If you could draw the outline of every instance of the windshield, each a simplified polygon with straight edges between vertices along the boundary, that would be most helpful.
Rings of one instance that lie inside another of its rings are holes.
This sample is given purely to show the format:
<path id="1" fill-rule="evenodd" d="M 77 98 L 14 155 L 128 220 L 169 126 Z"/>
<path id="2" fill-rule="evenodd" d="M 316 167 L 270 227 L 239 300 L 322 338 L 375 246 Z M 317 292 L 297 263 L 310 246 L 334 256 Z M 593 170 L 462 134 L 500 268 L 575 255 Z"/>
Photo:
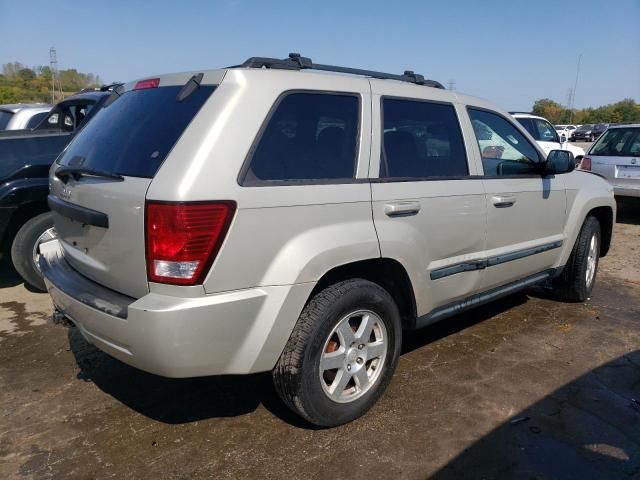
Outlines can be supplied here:
<path id="1" fill-rule="evenodd" d="M 5 130 L 13 114 L 12 112 L 4 111 L 0 111 L 0 130 Z"/>
<path id="2" fill-rule="evenodd" d="M 582 131 L 587 131 L 593 129 L 593 125 L 591 124 L 585 124 L 578 128 L 577 130 Z"/>
<path id="3" fill-rule="evenodd" d="M 555 127 L 556 131 L 560 131 L 565 129 L 567 127 L 561 126 L 557 126 Z"/>
<path id="4" fill-rule="evenodd" d="M 183 86 L 170 86 L 129 91 L 109 105 L 100 110 L 71 143 L 61 158 L 59 163 L 66 166 L 112 173 L 127 176 L 152 178 L 185 129 L 201 107 L 214 90 L 214 86 L 202 86 L 182 101 L 177 101 L 177 96 Z"/>

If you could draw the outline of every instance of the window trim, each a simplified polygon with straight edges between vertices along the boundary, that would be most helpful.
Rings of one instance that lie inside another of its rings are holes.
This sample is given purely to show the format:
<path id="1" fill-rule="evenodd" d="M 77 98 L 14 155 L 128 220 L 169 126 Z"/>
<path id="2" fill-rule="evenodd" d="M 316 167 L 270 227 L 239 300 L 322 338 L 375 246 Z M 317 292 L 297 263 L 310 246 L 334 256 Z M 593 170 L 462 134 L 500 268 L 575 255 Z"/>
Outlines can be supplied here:
<path id="1" fill-rule="evenodd" d="M 373 183 L 415 182 L 430 181 L 441 181 L 473 179 L 471 172 L 468 153 L 461 121 L 454 103 L 449 101 L 435 100 L 411 97 L 391 95 L 380 95 L 380 149 L 378 161 L 379 162 L 378 177 L 368 179 Z M 382 169 L 383 164 L 386 163 L 386 159 L 382 160 L 386 155 L 384 148 L 384 99 L 398 100 L 443 105 L 451 107 L 458 123 L 467 169 L 467 175 L 457 176 L 438 176 L 416 177 L 386 177 L 381 176 Z"/>
<path id="2" fill-rule="evenodd" d="M 274 102 L 262 123 L 245 157 L 236 179 L 238 186 L 247 188 L 258 187 L 283 186 L 322 185 L 334 185 L 363 183 L 369 179 L 355 178 L 360 160 L 360 150 L 362 130 L 363 110 L 363 102 L 361 93 L 355 92 L 348 92 L 328 90 L 308 89 L 289 89 L 280 93 Z M 258 180 L 249 183 L 246 178 L 248 173 L 256 150 L 272 118 L 280 105 L 288 96 L 301 93 L 306 94 L 331 95 L 355 97 L 358 102 L 358 120 L 356 132 L 354 167 L 352 178 L 307 179 L 271 180 Z"/>
<path id="3" fill-rule="evenodd" d="M 465 107 L 471 125 L 473 121 L 469 110 L 475 110 L 496 115 L 497 116 L 502 118 L 517 129 L 538 155 L 538 161 L 533 163 L 540 164 L 544 162 L 537 144 L 533 145 L 522 131 L 528 133 L 523 125 L 519 124 L 516 119 L 515 123 L 501 113 L 491 109 L 467 104 Z M 511 175 L 487 175 L 484 168 L 484 163 L 482 163 L 482 153 L 480 149 L 477 137 L 474 129 L 472 128 L 472 133 L 475 140 L 475 145 L 478 149 L 479 156 L 482 167 L 483 175 L 480 177 L 486 179 L 498 179 L 539 178 L 545 176 L 542 174 Z"/>

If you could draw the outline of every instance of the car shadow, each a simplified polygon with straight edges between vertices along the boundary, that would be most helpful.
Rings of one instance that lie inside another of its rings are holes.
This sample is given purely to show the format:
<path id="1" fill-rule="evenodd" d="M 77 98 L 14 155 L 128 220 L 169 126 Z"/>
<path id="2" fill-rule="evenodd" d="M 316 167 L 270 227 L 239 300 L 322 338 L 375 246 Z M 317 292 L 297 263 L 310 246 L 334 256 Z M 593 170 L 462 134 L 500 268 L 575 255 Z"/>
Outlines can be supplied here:
<path id="1" fill-rule="evenodd" d="M 77 328 L 72 327 L 68 329 L 69 345 L 80 371 L 77 376 L 81 380 L 93 382 L 99 389 L 110 395 L 130 408 L 154 420 L 169 424 L 182 424 L 215 417 L 233 417 L 243 415 L 254 411 L 261 405 L 278 417 L 290 424 L 304 428 L 315 428 L 291 412 L 280 400 L 272 384 L 270 372 L 251 375 L 231 375 L 175 379 L 163 377 L 142 371 L 126 364 L 106 354 L 87 342 Z"/>
<path id="2" fill-rule="evenodd" d="M 282 420 L 296 427 L 310 429 L 319 428 L 302 419 L 287 408 L 279 398 L 273 386 L 270 372 L 251 375 L 236 375 L 203 377 L 183 379 L 171 379 L 144 372 L 109 356 L 87 342 L 77 328 L 71 327 L 68 331 L 68 342 L 80 370 L 77 376 L 81 380 L 93 382 L 98 388 L 134 410 L 154 420 L 169 424 L 182 424 L 215 417 L 235 417 L 255 411 L 260 405 Z M 413 331 L 405 337 L 402 354 L 410 352 L 526 302 L 527 296 L 521 293 L 462 314 L 424 329 Z"/>
<path id="3" fill-rule="evenodd" d="M 640 478 L 640 349 L 615 359 L 566 384 L 512 417 L 464 450 L 429 478 L 440 480 L 535 478 L 590 479 L 607 479 Z"/>
<path id="4" fill-rule="evenodd" d="M 640 225 L 640 198 L 624 197 L 626 198 L 617 198 L 617 213 L 616 222 L 618 223 L 636 225 Z"/>

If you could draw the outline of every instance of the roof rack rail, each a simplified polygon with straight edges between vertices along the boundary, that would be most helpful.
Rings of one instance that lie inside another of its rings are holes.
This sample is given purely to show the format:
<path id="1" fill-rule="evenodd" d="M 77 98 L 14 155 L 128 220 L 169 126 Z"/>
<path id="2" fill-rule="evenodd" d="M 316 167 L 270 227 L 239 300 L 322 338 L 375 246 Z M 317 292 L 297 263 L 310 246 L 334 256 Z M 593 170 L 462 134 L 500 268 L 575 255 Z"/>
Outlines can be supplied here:
<path id="1" fill-rule="evenodd" d="M 535 114 L 531 112 L 519 111 L 510 111 L 508 112 L 510 115 L 519 114 L 524 114 L 531 115 L 535 115 Z"/>
<path id="2" fill-rule="evenodd" d="M 243 63 L 234 67 L 295 70 L 310 69 L 322 71 L 360 75 L 380 79 L 392 79 L 436 88 L 445 89 L 441 83 L 434 80 L 426 79 L 421 75 L 408 70 L 401 75 L 368 70 L 344 67 L 313 63 L 311 59 L 307 57 L 303 57 L 298 53 L 290 53 L 288 58 L 284 59 L 280 59 L 263 57 L 252 57 L 248 59 Z"/>

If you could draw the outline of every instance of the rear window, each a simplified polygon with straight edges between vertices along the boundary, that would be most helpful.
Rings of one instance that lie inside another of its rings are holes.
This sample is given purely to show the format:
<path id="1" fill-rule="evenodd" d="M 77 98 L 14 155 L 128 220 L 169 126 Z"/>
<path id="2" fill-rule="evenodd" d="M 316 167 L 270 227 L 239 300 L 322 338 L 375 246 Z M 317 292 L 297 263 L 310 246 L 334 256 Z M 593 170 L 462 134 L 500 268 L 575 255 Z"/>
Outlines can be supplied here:
<path id="1" fill-rule="evenodd" d="M 60 161 L 61 165 L 99 170 L 127 176 L 152 178 L 185 129 L 215 88 L 211 86 L 202 86 L 181 102 L 177 101 L 177 96 L 183 86 L 172 86 L 129 91 L 125 93 L 114 102 L 98 111 L 70 144 Z"/>
<path id="2" fill-rule="evenodd" d="M 615 128 L 609 130 L 603 134 L 593 147 L 589 153 L 592 156 L 634 156 L 640 154 L 640 128 Z"/>
<path id="3" fill-rule="evenodd" d="M 2 111 L 0 111 L 0 130 L 5 130 L 13 114 L 12 112 Z"/>
<path id="4" fill-rule="evenodd" d="M 258 142 L 249 157 L 247 170 L 241 176 L 241 184 L 246 186 L 265 184 L 265 182 L 297 182 L 322 181 L 326 183 L 336 183 L 353 178 L 355 173 L 357 142 L 359 125 L 359 96 L 350 94 L 308 93 L 289 93 L 280 100 L 265 126 Z"/>
<path id="5" fill-rule="evenodd" d="M 29 129 L 34 129 L 48 114 L 48 112 L 43 112 L 36 114 L 31 117 L 31 118 L 28 122 L 26 128 Z"/>

